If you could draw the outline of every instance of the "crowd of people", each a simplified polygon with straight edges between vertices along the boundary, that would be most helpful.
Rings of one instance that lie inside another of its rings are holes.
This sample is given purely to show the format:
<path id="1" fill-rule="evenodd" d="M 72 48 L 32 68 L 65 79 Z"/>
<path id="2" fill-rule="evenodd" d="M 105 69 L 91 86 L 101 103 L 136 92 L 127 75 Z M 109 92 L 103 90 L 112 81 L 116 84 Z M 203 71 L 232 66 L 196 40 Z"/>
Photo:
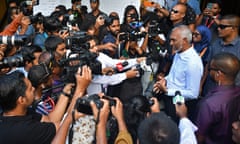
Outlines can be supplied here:
<path id="1" fill-rule="evenodd" d="M 210 0 L 201 12 L 198 1 L 192 0 L 179 0 L 175 2 L 168 0 L 142 0 L 139 9 L 130 3 L 123 11 L 107 13 L 100 9 L 101 0 L 90 0 L 89 8 L 81 4 L 82 0 L 71 0 L 72 7 L 68 9 L 63 5 L 59 4 L 51 14 L 44 16 L 40 13 L 33 15 L 33 6 L 37 4 L 36 0 L 26 1 L 8 0 L 8 23 L 0 35 L 0 143 L 13 144 L 19 143 L 30 144 L 73 144 L 108 144 L 236 144 L 240 143 L 240 45 L 239 31 L 240 19 L 238 15 L 221 15 L 221 0 Z M 123 12 L 123 19 L 121 24 L 119 16 Z"/>

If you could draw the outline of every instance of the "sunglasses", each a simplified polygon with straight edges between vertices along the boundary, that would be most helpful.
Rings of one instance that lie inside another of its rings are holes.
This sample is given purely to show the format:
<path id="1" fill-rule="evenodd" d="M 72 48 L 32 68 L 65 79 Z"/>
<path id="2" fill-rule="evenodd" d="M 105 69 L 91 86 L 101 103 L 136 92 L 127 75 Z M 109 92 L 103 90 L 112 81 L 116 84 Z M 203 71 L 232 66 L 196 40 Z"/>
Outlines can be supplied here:
<path id="1" fill-rule="evenodd" d="M 209 73 L 211 71 L 220 71 L 225 74 L 227 73 L 222 70 L 215 68 L 213 68 L 209 66 L 208 69 Z"/>
<path id="2" fill-rule="evenodd" d="M 171 9 L 171 12 L 176 13 L 174 14 L 179 13 L 179 11 L 174 9 Z"/>
<path id="3" fill-rule="evenodd" d="M 219 27 L 217 28 L 224 29 L 228 27 L 235 27 L 232 25 L 225 25 L 221 24 L 217 26 Z"/>

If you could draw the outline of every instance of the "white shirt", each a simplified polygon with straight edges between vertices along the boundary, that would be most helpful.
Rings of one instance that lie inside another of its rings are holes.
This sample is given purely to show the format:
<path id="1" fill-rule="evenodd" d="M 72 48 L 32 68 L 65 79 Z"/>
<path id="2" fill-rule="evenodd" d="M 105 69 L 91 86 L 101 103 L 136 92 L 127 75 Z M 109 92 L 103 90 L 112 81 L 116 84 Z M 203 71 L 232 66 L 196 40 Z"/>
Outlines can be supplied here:
<path id="1" fill-rule="evenodd" d="M 110 76 L 106 75 L 94 75 L 94 76 L 91 83 L 90 84 L 87 89 L 87 92 L 89 95 L 99 93 L 104 91 L 102 91 L 103 86 L 105 87 L 108 85 L 115 85 L 120 83 L 127 78 L 126 75 L 126 73 L 117 73 L 119 74 L 114 74 Z M 116 67 L 116 64 L 120 62 L 123 63 L 121 62 L 127 61 L 128 63 L 128 65 L 123 69 L 127 69 L 132 67 L 137 64 L 137 60 L 136 58 L 132 59 L 125 60 L 113 59 L 105 54 L 103 53 L 99 53 L 99 55 L 97 58 L 97 60 L 101 62 L 102 66 L 102 69 L 108 67 L 112 67 L 112 68 Z"/>
<path id="2" fill-rule="evenodd" d="M 193 46 L 185 51 L 180 53 L 176 53 L 174 57 L 173 63 L 172 65 L 169 73 L 165 78 L 167 82 L 167 88 L 168 92 L 167 95 L 170 96 L 174 96 L 176 91 L 180 91 L 182 95 L 185 99 L 195 99 L 198 97 L 199 93 L 200 84 L 201 78 L 203 74 L 203 66 L 202 61 L 200 57 L 194 49 Z"/>
<path id="3" fill-rule="evenodd" d="M 195 132 L 198 128 L 188 119 L 187 118 L 184 118 L 180 119 L 180 120 L 178 128 L 179 127 L 181 137 L 180 138 L 180 144 L 197 144 L 196 135 L 195 137 Z"/>

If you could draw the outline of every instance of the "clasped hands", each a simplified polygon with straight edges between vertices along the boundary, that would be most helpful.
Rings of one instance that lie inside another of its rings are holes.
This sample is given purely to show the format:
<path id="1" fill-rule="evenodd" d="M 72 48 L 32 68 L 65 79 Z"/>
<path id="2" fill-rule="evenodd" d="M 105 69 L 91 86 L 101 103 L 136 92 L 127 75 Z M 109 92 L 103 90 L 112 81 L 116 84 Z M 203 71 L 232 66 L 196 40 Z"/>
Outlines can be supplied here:
<path id="1" fill-rule="evenodd" d="M 163 93 L 167 93 L 166 80 L 164 77 L 160 76 L 159 76 L 157 81 L 156 82 L 153 87 L 153 92 L 161 94 Z"/>

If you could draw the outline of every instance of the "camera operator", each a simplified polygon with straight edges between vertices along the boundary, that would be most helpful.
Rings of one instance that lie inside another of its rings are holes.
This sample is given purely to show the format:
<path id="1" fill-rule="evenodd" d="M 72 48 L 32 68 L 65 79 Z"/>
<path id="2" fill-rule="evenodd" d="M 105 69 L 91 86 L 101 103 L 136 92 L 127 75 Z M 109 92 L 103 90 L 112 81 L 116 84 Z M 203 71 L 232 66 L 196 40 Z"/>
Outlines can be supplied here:
<path id="1" fill-rule="evenodd" d="M 81 0 L 71 0 L 72 6 L 72 10 L 71 8 L 72 12 L 70 13 L 74 15 L 74 19 L 77 27 L 80 28 L 80 27 L 85 19 L 85 15 L 87 14 L 87 11 L 85 11 L 83 6 L 81 4 Z"/>
<path id="2" fill-rule="evenodd" d="M 3 112 L 0 117 L 1 120 L 0 125 L 0 143 L 6 143 L 10 144 L 21 143 L 31 144 L 32 143 L 48 143 L 50 144 L 53 138 L 54 137 L 59 126 L 59 123 L 55 122 L 50 122 L 48 118 L 44 116 L 37 114 L 29 108 L 30 107 L 34 99 L 33 93 L 34 89 L 32 86 L 30 81 L 25 77 L 23 73 L 16 71 L 1 77 L 0 84 L 1 93 L 0 96 L 0 104 L 3 110 Z"/>
<path id="3" fill-rule="evenodd" d="M 46 62 L 47 60 L 47 64 L 52 71 L 53 81 L 53 86 L 57 85 L 62 84 L 61 75 L 63 68 L 59 65 L 59 61 L 63 58 L 65 57 L 66 53 L 66 45 L 64 40 L 58 36 L 51 36 L 47 38 L 45 42 L 45 47 L 48 52 L 43 55 L 43 57 L 39 56 L 41 57 L 41 62 Z M 49 58 L 45 59 L 44 58 L 45 56 Z"/>
<path id="4" fill-rule="evenodd" d="M 69 36 L 69 31 L 67 30 L 63 30 L 63 28 L 61 22 L 57 19 L 50 16 L 47 17 L 46 16 L 43 23 L 44 29 L 47 33 L 48 36 L 53 36 L 51 35 L 58 36 L 64 39 L 68 36 Z"/>
<path id="5" fill-rule="evenodd" d="M 146 32 L 148 31 L 146 26 L 146 28 L 145 29 L 142 22 L 139 22 L 139 16 L 135 6 L 131 5 L 129 5 L 125 8 L 124 15 L 124 20 L 120 27 L 120 32 L 128 33 L 129 35 L 128 41 L 127 39 L 125 42 L 125 44 L 123 50 L 121 51 L 121 55 L 128 58 L 129 57 L 128 53 L 130 42 L 129 44 L 129 40 L 136 41 L 132 43 L 137 43 L 132 45 L 132 47 L 135 49 L 136 53 L 141 55 L 141 54 L 146 52 L 147 47 L 148 43 L 148 35 Z"/>
<path id="6" fill-rule="evenodd" d="M 67 107 L 69 100 L 71 100 L 72 96 L 72 89 L 74 85 L 75 84 L 69 84 L 71 83 L 65 85 L 62 91 L 58 96 L 57 98 L 52 97 L 50 92 L 43 93 L 43 90 L 52 87 L 52 75 L 50 70 L 45 63 L 40 63 L 42 64 L 34 66 L 30 69 L 29 73 L 28 78 L 31 82 L 33 87 L 35 88 L 34 90 L 34 94 L 35 100 L 33 106 L 34 110 L 38 113 L 44 115 L 48 115 L 51 120 L 57 121 L 61 121 Z"/>
<path id="7" fill-rule="evenodd" d="M 72 122 L 81 117 L 84 116 L 83 114 L 78 112 L 74 109 L 77 99 L 84 96 L 85 92 L 85 91 L 87 87 L 91 81 L 92 77 L 92 74 L 90 68 L 86 66 L 83 66 L 82 68 L 78 70 L 75 76 L 76 78 L 76 89 L 71 102 L 68 108 L 66 117 L 65 118 L 61 125 L 52 142 L 52 144 L 65 144 L 65 143 L 69 128 L 72 123 Z M 97 111 L 97 108 L 94 110 Z"/>
<path id="8" fill-rule="evenodd" d="M 123 80 L 136 77 L 139 73 L 137 70 L 131 69 L 126 72 L 117 74 L 109 75 L 94 75 L 94 77 L 91 84 L 89 85 L 88 90 L 88 94 L 90 94 L 102 92 L 106 92 L 103 87 L 106 87 L 106 85 L 115 85 L 121 83 Z M 97 40 L 93 37 L 88 41 L 90 44 L 90 48 L 89 50 L 93 53 L 99 54 L 98 55 L 97 59 L 102 65 L 102 70 L 106 68 L 110 69 L 109 73 L 114 73 L 113 67 L 114 69 L 118 63 L 123 63 L 125 60 L 121 60 L 113 59 L 106 55 L 98 51 L 98 49 L 96 45 L 97 44 Z M 126 60 L 128 63 L 128 65 L 123 69 L 127 69 L 130 68 L 138 63 L 146 59 L 142 57 L 137 59 L 132 59 Z"/>
<path id="9" fill-rule="evenodd" d="M 13 71 L 17 70 L 22 72 L 22 74 L 23 72 L 26 78 L 28 75 L 28 73 L 32 66 L 37 65 L 38 65 L 38 59 L 41 53 L 42 53 L 42 49 L 40 47 L 33 45 L 31 46 L 26 46 L 22 47 L 21 51 L 20 49 L 20 54 L 21 52 L 24 58 L 24 66 L 20 67 L 16 67 Z"/>

